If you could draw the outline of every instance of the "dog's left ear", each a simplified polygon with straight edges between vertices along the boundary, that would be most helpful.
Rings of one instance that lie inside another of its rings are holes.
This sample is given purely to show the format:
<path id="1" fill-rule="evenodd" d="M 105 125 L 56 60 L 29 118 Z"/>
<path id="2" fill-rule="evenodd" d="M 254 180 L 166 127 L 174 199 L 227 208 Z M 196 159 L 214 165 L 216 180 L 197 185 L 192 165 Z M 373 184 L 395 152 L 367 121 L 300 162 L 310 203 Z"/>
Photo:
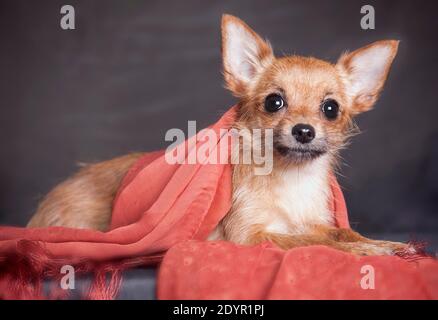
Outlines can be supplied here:
<path id="1" fill-rule="evenodd" d="M 379 41 L 357 50 L 351 53 L 345 54 L 340 58 L 336 66 L 340 72 L 345 82 L 347 95 L 351 98 L 352 114 L 356 114 L 370 110 L 376 101 L 379 95 L 382 90 L 390 69 L 392 63 L 397 53 L 399 41 L 391 40 Z"/>

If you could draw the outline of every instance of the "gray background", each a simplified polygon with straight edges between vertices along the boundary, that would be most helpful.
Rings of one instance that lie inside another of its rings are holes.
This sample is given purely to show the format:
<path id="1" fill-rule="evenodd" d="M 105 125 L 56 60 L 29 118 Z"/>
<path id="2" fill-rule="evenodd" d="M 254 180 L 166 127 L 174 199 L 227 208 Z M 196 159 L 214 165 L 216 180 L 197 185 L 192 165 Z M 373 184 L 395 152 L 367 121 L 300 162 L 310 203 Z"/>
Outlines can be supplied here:
<path id="1" fill-rule="evenodd" d="M 353 139 L 352 144 L 343 154 L 344 163 L 340 180 L 345 192 L 353 226 L 363 234 L 384 238 L 407 239 L 410 235 L 436 243 L 438 196 L 438 107 L 437 103 L 438 29 L 438 1 L 315 1 L 120 1 L 32 1 L 2 0 L 0 4 L 0 97 L 1 105 L 0 128 L 0 223 L 21 226 L 25 225 L 42 196 L 54 186 L 76 170 L 76 163 L 99 161 L 134 151 L 147 151 L 165 147 L 164 135 L 167 129 L 177 127 L 185 130 L 188 120 L 198 120 L 198 129 L 213 122 L 236 101 L 222 87 L 220 47 L 220 16 L 225 12 L 239 16 L 272 43 L 277 53 L 297 53 L 335 61 L 343 50 L 354 49 L 380 39 L 394 38 L 401 40 L 400 48 L 384 93 L 374 111 L 360 116 L 358 122 L 363 133 Z M 64 31 L 59 27 L 60 7 L 64 4 L 73 4 L 76 10 L 76 31 Z M 364 31 L 360 28 L 360 6 L 371 3 L 376 8 L 376 30 Z"/>

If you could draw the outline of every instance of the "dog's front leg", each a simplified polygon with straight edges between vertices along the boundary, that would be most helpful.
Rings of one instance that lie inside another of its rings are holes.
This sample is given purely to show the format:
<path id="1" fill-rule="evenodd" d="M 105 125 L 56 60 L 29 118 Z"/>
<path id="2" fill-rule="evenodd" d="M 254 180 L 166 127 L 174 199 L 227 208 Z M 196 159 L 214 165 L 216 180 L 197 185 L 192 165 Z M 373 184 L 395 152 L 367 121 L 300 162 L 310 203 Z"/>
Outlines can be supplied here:
<path id="1" fill-rule="evenodd" d="M 345 228 L 340 228 L 325 226 L 316 226 L 313 232 L 326 234 L 330 239 L 336 242 L 342 242 L 346 248 L 351 248 L 352 251 L 369 251 L 378 254 L 394 255 L 395 254 L 416 254 L 416 249 L 412 245 L 399 242 L 380 240 L 374 240 L 365 237 L 351 229 Z"/>
<path id="2" fill-rule="evenodd" d="M 332 247 L 340 250 L 345 251 L 353 252 L 353 248 L 345 243 L 334 240 L 327 235 L 327 233 L 319 233 L 297 234 L 286 234 L 274 233 L 266 231 L 262 229 L 257 230 L 255 227 L 255 231 L 250 236 L 246 242 L 251 245 L 255 245 L 267 241 L 269 241 L 275 244 L 279 247 L 285 250 L 300 247 L 315 245 L 324 245 Z"/>
<path id="3" fill-rule="evenodd" d="M 248 244 L 258 244 L 267 241 L 274 243 L 279 247 L 286 250 L 298 247 L 317 245 L 325 245 L 342 251 L 360 255 L 393 255 L 404 252 L 415 253 L 409 245 L 396 242 L 370 240 L 349 229 L 327 228 L 316 228 L 313 232 L 305 234 L 285 234 L 273 233 L 262 230 L 252 233 L 248 240 Z"/>

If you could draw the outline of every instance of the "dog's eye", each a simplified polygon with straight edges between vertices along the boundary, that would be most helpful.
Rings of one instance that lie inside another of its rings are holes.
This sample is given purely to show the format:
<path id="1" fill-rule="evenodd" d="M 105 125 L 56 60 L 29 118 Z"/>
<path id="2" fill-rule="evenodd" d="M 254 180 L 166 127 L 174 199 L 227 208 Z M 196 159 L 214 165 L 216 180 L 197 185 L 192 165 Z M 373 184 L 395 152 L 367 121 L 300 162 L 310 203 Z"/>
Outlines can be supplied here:
<path id="1" fill-rule="evenodd" d="M 282 97 L 278 94 L 271 94 L 267 96 L 265 100 L 265 110 L 272 113 L 275 112 L 279 110 L 285 106 L 285 103 Z"/>
<path id="2" fill-rule="evenodd" d="M 332 99 L 328 99 L 322 103 L 322 111 L 327 119 L 332 120 L 336 119 L 338 115 L 339 111 L 339 107 L 338 103 L 334 100 Z"/>

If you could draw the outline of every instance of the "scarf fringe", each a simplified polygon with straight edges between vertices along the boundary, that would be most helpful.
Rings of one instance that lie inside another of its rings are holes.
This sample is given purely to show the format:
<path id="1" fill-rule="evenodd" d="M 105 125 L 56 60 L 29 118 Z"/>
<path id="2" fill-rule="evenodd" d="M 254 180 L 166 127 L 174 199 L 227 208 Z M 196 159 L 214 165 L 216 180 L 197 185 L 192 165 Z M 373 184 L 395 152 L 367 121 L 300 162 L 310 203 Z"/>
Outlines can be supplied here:
<path id="1" fill-rule="evenodd" d="M 63 276 L 60 271 L 62 266 L 69 265 L 73 266 L 76 280 L 79 275 L 94 274 L 91 284 L 86 292 L 82 297 L 83 299 L 102 300 L 111 300 L 116 298 L 122 283 L 122 272 L 126 269 L 141 266 L 148 266 L 157 264 L 161 259 L 162 255 L 143 257 L 130 258 L 126 260 L 98 262 L 85 259 L 61 259 L 52 257 L 44 247 L 44 243 L 38 241 L 24 240 L 20 240 L 17 244 L 16 250 L 5 256 L 0 256 L 0 299 L 6 299 L 10 300 L 21 299 L 30 300 L 53 299 L 68 299 L 71 290 L 61 288 L 60 283 Z M 45 294 L 44 285 L 44 279 L 52 280 L 49 289 L 50 294 Z"/>

